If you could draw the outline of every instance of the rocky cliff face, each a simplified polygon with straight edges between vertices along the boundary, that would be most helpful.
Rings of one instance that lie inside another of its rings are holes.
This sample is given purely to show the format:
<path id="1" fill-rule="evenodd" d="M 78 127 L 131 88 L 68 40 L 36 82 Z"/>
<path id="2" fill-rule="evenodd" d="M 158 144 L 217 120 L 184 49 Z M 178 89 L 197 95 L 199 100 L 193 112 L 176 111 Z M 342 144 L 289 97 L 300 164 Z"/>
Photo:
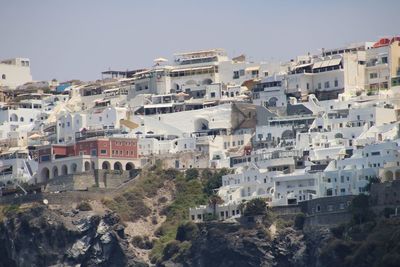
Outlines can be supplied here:
<path id="1" fill-rule="evenodd" d="M 179 254 L 163 263 L 164 266 L 205 266 L 210 267 L 217 266 L 221 267 L 228 266 L 239 266 L 243 267 L 252 266 L 294 266 L 298 267 L 307 266 L 319 266 L 318 259 L 318 252 L 321 245 L 330 235 L 328 229 L 320 229 L 309 234 L 305 234 L 301 231 L 296 230 L 292 228 L 287 228 L 277 231 L 275 235 L 271 236 L 270 232 L 263 227 L 245 228 L 239 224 L 219 223 L 199 224 L 199 233 L 195 239 L 191 241 L 192 245 L 189 251 L 182 254 Z"/>
<path id="2" fill-rule="evenodd" d="M 91 212 L 51 210 L 44 206 L 38 206 L 22 212 L 11 213 L 0 225 L 0 266 L 74 266 L 78 264 L 82 266 L 146 266 L 148 265 L 138 261 L 127 240 L 124 233 L 124 227 L 120 222 L 119 217 L 112 213 L 107 212 L 101 216 Z"/>

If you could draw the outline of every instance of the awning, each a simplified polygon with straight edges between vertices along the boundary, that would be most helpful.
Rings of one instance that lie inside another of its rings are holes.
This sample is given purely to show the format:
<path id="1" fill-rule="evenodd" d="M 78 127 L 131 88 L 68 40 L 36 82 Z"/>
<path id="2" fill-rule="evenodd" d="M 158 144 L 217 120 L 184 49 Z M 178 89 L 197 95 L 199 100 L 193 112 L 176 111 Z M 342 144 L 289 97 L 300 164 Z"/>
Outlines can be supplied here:
<path id="1" fill-rule="evenodd" d="M 293 69 L 295 70 L 298 69 L 310 66 L 313 64 L 311 63 L 307 63 L 305 64 L 301 64 L 296 66 L 295 65 Z"/>
<path id="2" fill-rule="evenodd" d="M 158 108 L 173 107 L 174 105 L 174 103 L 163 103 L 159 104 L 152 104 L 146 105 L 144 106 L 145 110 L 147 108 Z"/>
<path id="3" fill-rule="evenodd" d="M 119 88 L 115 88 L 113 89 L 108 89 L 103 91 L 103 93 L 114 92 L 119 91 Z"/>
<path id="4" fill-rule="evenodd" d="M 260 66 L 253 66 L 251 67 L 244 68 L 246 69 L 244 70 L 248 72 L 249 71 L 255 71 L 260 69 Z"/>
<path id="5" fill-rule="evenodd" d="M 329 63 L 329 66 L 335 66 L 340 64 L 342 60 L 342 58 L 338 58 L 334 59 L 331 59 Z"/>
<path id="6" fill-rule="evenodd" d="M 314 69 L 319 68 L 320 68 L 323 62 L 324 61 L 318 61 L 320 62 L 316 62 L 314 63 L 312 68 Z"/>
<path id="7" fill-rule="evenodd" d="M 314 63 L 313 68 L 313 69 L 329 67 L 334 66 L 336 66 L 340 64 L 342 60 L 342 58 L 335 58 L 333 59 L 325 60 Z"/>
<path id="8" fill-rule="evenodd" d="M 208 66 L 204 67 L 191 68 L 181 69 L 174 69 L 169 72 L 179 72 L 186 71 L 201 70 L 206 70 L 214 68 L 214 66 Z"/>

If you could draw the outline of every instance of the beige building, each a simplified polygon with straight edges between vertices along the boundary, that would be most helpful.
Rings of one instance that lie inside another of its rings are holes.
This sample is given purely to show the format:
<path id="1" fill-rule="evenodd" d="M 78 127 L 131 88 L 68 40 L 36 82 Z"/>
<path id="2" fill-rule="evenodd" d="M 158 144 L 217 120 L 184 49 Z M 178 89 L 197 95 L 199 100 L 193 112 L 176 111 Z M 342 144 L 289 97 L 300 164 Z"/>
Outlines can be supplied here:
<path id="1" fill-rule="evenodd" d="M 400 37 L 394 37 L 390 39 L 383 38 L 376 42 L 372 48 L 366 51 L 366 61 L 365 88 L 370 91 L 377 90 L 382 90 L 389 89 L 393 86 L 400 86 Z"/>
<path id="2" fill-rule="evenodd" d="M 13 89 L 28 82 L 32 82 L 32 78 L 30 70 L 30 63 L 29 59 L 25 58 L 12 58 L 14 59 L 2 60 L 0 63 L 0 87 L 7 87 Z"/>

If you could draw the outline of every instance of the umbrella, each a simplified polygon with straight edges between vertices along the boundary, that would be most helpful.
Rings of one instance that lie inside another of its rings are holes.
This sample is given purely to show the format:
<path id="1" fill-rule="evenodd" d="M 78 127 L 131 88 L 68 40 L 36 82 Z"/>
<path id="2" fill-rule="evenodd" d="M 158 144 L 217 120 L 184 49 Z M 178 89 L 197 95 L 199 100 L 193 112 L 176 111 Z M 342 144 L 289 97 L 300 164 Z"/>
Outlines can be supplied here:
<path id="1" fill-rule="evenodd" d="M 154 58 L 154 62 L 167 62 L 168 60 L 164 58 L 160 57 L 155 59 Z"/>
<path id="2" fill-rule="evenodd" d="M 42 135 L 35 133 L 36 134 L 32 134 L 31 136 L 28 137 L 31 139 L 38 139 L 42 137 Z"/>

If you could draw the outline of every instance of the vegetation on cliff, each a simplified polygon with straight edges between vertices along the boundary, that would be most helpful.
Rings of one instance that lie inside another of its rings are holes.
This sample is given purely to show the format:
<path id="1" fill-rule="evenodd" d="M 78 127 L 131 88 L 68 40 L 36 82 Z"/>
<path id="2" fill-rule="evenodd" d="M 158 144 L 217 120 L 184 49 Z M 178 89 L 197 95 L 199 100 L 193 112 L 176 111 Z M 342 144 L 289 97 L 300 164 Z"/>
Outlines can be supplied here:
<path id="1" fill-rule="evenodd" d="M 331 229 L 333 236 L 322 248 L 320 254 L 320 259 L 322 266 L 330 267 L 336 266 L 355 267 L 384 266 L 388 267 L 395 266 L 399 266 L 400 258 L 400 217 L 387 218 L 395 211 L 388 208 L 376 215 L 372 210 L 368 195 L 358 195 L 352 202 L 350 209 L 352 213 L 352 221 L 347 224 L 340 225 Z"/>
<path id="2" fill-rule="evenodd" d="M 221 177 L 230 170 L 202 170 L 190 169 L 184 173 L 173 169 L 164 170 L 157 165 L 143 172 L 132 185 L 112 199 L 105 199 L 103 203 L 120 214 L 125 221 L 132 221 L 148 217 L 152 212 L 143 199 L 161 197 L 156 193 L 168 183 L 172 183 L 174 187 L 173 197 L 161 212 L 166 218 L 151 238 L 144 236 L 135 236 L 133 242 L 134 246 L 152 251 L 149 258 L 152 263 L 160 265 L 167 263 L 194 264 L 198 266 L 206 266 L 201 264 L 211 264 L 210 259 L 229 266 L 238 266 L 237 263 L 242 263 L 246 266 L 259 266 L 256 264 L 288 264 L 284 266 L 397 266 L 400 256 L 400 219 L 389 218 L 395 211 L 388 207 L 378 214 L 374 213 L 368 196 L 360 195 L 353 200 L 349 210 L 353 216 L 351 222 L 325 231 L 314 230 L 307 233 L 302 230 L 307 217 L 300 212 L 290 220 L 279 218 L 266 209 L 265 200 L 255 199 L 241 205 L 240 208 L 247 217 L 262 216 L 262 227 L 249 228 L 245 225 L 210 222 L 199 225 L 189 221 L 189 208 L 199 205 L 215 206 L 222 201 L 215 193 L 215 189 L 221 186 Z M 271 224 L 275 228 L 275 235 L 268 228 Z M 242 247 L 246 246 L 246 254 L 241 252 Z M 216 253 L 208 251 L 214 246 Z M 294 257 L 289 263 L 286 257 Z"/>
<path id="3" fill-rule="evenodd" d="M 105 198 L 102 203 L 112 210 L 118 213 L 124 221 L 133 221 L 150 216 L 152 211 L 150 207 L 145 203 L 144 199 L 149 198 L 156 197 L 160 189 L 167 183 L 173 183 L 175 190 L 174 190 L 172 202 L 160 212 L 167 217 L 154 234 L 156 238 L 152 243 L 151 260 L 154 263 L 162 261 L 169 254 L 173 255 L 176 251 L 189 249 L 190 245 L 188 242 L 176 240 L 179 227 L 187 224 L 189 219 L 189 208 L 200 205 L 205 205 L 215 199 L 214 190 L 221 186 L 222 182 L 222 176 L 230 172 L 226 169 L 216 170 L 205 169 L 201 171 L 194 169 L 189 169 L 185 173 L 172 169 L 163 170 L 161 164 L 157 164 L 148 170 L 144 170 L 134 183 L 128 187 L 123 192 L 112 198 Z M 137 236 L 135 238 L 139 247 L 143 246 Z"/>

